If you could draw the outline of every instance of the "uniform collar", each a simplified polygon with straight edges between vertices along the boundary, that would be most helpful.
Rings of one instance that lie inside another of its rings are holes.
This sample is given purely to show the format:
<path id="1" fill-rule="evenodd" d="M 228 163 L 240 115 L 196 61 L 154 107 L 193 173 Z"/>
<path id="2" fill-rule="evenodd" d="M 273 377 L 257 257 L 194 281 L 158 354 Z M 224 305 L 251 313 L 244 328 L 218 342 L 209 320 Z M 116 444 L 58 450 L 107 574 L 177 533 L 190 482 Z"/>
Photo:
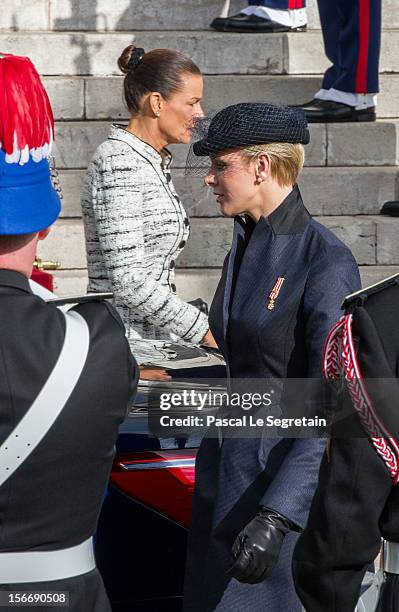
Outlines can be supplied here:
<path id="1" fill-rule="evenodd" d="M 13 270 L 4 269 L 0 269 L 0 287 L 12 287 L 24 291 L 28 293 L 32 293 L 29 283 L 29 281 L 27 277 L 21 273 Z"/>
<path id="2" fill-rule="evenodd" d="M 246 231 L 252 233 L 253 229 L 258 225 L 264 225 L 271 228 L 276 235 L 298 234 L 303 232 L 310 218 L 310 214 L 304 205 L 300 191 L 296 184 L 293 189 L 278 207 L 267 217 L 261 217 L 257 224 L 246 214 L 244 218 L 236 217 L 245 227 Z"/>
<path id="3" fill-rule="evenodd" d="M 271 227 L 276 235 L 302 233 L 310 219 L 310 214 L 304 206 L 300 191 L 296 184 L 293 189 L 283 201 L 267 218 L 267 222 Z"/>
<path id="4" fill-rule="evenodd" d="M 173 159 L 171 153 L 168 149 L 164 148 L 161 155 L 156 149 L 133 134 L 126 129 L 126 126 L 116 124 L 112 124 L 108 137 L 109 139 L 122 141 L 128 144 L 136 151 L 150 162 L 153 164 L 159 165 L 164 169 L 168 169 Z"/>

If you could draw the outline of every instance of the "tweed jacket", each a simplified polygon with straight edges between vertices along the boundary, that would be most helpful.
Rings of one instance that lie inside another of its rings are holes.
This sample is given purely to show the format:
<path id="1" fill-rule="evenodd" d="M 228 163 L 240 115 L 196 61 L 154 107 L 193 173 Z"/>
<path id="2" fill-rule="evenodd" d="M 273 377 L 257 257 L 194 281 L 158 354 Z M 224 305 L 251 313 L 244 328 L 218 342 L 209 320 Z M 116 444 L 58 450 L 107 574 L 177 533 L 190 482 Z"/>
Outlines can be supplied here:
<path id="1" fill-rule="evenodd" d="M 189 220 L 174 188 L 169 171 L 172 155 L 165 149 L 163 155 L 122 127 L 115 125 L 111 127 L 108 139 L 98 147 L 87 173 L 82 201 L 82 209 L 85 231 L 90 291 L 113 291 L 115 295 L 115 304 L 126 327 L 128 338 L 143 338 L 170 339 L 171 333 L 189 342 L 198 343 L 208 330 L 208 321 L 206 316 L 193 306 L 185 302 L 175 294 L 174 275 L 175 261 L 185 246 L 189 233 Z"/>

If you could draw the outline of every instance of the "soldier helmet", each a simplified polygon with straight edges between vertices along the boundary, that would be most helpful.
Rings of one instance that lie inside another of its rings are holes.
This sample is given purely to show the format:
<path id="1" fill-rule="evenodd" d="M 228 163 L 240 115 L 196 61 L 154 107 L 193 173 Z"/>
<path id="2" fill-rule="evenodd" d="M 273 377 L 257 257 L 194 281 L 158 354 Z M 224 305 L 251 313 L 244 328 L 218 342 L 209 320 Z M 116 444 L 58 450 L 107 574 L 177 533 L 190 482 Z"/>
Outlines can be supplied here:
<path id="1" fill-rule="evenodd" d="M 54 135 L 54 125 L 52 109 L 47 94 L 36 70 L 29 58 L 4 53 L 0 53 L 0 231 L 0 235 L 17 235 L 39 231 L 51 225 L 57 218 L 61 209 L 59 196 L 53 186 L 48 158 L 50 154 Z"/>

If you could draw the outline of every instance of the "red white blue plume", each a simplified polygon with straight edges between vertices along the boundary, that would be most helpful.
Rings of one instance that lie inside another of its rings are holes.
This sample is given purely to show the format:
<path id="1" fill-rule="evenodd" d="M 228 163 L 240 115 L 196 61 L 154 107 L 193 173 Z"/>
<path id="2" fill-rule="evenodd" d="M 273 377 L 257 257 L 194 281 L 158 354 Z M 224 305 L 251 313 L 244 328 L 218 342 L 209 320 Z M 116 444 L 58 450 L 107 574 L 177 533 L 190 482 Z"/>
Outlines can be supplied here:
<path id="1" fill-rule="evenodd" d="M 54 119 L 49 99 L 37 71 L 29 58 L 4 53 L 0 53 L 0 147 L 5 153 L 6 163 L 17 163 L 22 165 L 28 162 L 31 157 L 34 161 L 38 162 L 50 155 L 52 143 L 54 138 Z"/>

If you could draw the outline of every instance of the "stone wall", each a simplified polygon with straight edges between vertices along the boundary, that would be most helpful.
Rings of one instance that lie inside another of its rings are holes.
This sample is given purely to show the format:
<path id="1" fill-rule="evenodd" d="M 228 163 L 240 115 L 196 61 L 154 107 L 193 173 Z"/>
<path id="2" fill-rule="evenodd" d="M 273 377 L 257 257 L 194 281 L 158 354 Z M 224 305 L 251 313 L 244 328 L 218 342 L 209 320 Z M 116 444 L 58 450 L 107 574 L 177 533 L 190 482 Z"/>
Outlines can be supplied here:
<path id="1" fill-rule="evenodd" d="M 49 237 L 41 246 L 41 257 L 61 260 L 62 270 L 56 273 L 60 294 L 83 290 L 86 283 L 86 266 L 79 198 L 85 170 L 96 146 L 106 137 L 111 121 L 125 121 L 128 116 L 122 97 L 122 79 L 115 64 L 121 50 L 133 41 L 146 49 L 168 47 L 180 50 L 198 63 L 205 76 L 204 109 L 209 112 L 233 102 L 262 100 L 279 103 L 296 103 L 310 99 L 320 85 L 322 73 L 328 64 L 324 54 L 315 1 L 309 1 L 310 28 L 306 33 L 263 35 L 246 35 L 219 33 L 209 30 L 208 25 L 221 9 L 224 0 L 155 0 L 146 3 L 136 0 L 2 0 L 0 15 L 0 49 L 6 52 L 29 55 L 41 73 L 52 102 L 56 121 L 56 142 L 55 153 L 65 195 L 62 216 Z M 306 166 L 299 184 L 310 212 L 331 229 L 351 247 L 361 267 L 365 282 L 374 281 L 399 269 L 399 219 L 381 217 L 378 213 L 384 201 L 399 197 L 398 171 L 399 157 L 399 14 L 396 0 L 384 0 L 381 64 L 381 91 L 378 108 L 378 121 L 374 124 L 311 125 L 311 142 L 306 151 Z M 185 177 L 184 168 L 188 147 L 175 147 L 174 181 L 193 222 L 191 238 L 179 262 L 178 289 L 185 298 L 203 296 L 210 299 L 231 237 L 231 221 L 221 218 L 214 200 L 198 179 Z M 231 13 L 237 12 L 244 4 L 232 0 Z"/>

